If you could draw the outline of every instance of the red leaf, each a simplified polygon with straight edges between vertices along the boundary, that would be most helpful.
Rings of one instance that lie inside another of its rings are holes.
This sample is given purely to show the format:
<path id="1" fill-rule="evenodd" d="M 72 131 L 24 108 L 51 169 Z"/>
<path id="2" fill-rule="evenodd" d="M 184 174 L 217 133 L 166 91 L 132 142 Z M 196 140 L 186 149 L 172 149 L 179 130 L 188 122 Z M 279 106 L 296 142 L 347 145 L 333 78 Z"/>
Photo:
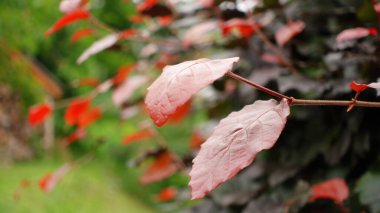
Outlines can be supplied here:
<path id="1" fill-rule="evenodd" d="M 233 58 L 212 60 L 208 59 L 199 59 L 197 60 L 184 62 L 179 64 L 165 67 L 161 75 L 148 89 L 145 101 L 149 114 L 157 126 L 162 126 L 175 111 L 180 106 L 189 100 L 191 96 L 214 81 L 219 78 L 232 69 L 233 64 L 239 60 L 238 56 Z"/>
<path id="2" fill-rule="evenodd" d="M 377 30 L 374 28 L 369 28 L 357 27 L 359 28 L 355 28 L 347 29 L 338 34 L 337 38 L 336 36 L 336 41 L 338 42 L 342 42 L 352 40 L 362 38 L 371 35 L 377 35 Z"/>
<path id="3" fill-rule="evenodd" d="M 89 0 L 62 0 L 60 3 L 59 8 L 61 12 L 65 13 L 69 13 L 74 11 L 84 6 L 88 1 Z"/>
<path id="4" fill-rule="evenodd" d="M 100 118 L 102 113 L 101 109 L 97 107 L 93 107 L 95 108 L 89 109 L 87 110 L 80 115 L 78 119 L 78 127 L 81 128 L 85 128 L 87 127 L 94 122 Z"/>
<path id="5" fill-rule="evenodd" d="M 82 113 L 84 113 L 87 109 L 90 103 L 90 99 L 78 99 L 71 101 L 71 102 L 68 108 L 66 109 L 64 117 L 67 124 L 69 125 L 73 125 L 77 124 L 78 120 Z"/>
<path id="6" fill-rule="evenodd" d="M 20 187 L 24 189 L 30 187 L 31 183 L 30 185 L 30 180 L 26 179 L 23 179 L 20 183 Z"/>
<path id="7" fill-rule="evenodd" d="M 180 123 L 189 113 L 191 109 L 191 101 L 189 101 L 187 102 L 181 106 L 179 106 L 176 110 L 169 118 L 169 122 L 176 123 Z"/>
<path id="8" fill-rule="evenodd" d="M 342 203 L 344 200 L 348 198 L 349 194 L 349 189 L 346 183 L 343 179 L 338 178 L 334 178 L 320 183 L 312 186 L 312 194 L 309 198 L 310 202 L 319 199 L 330 199 L 337 203 L 338 204 Z"/>
<path id="9" fill-rule="evenodd" d="M 132 134 L 125 137 L 124 136 L 123 143 L 123 144 L 127 145 L 133 142 L 146 139 L 152 137 L 152 132 L 149 130 L 145 129 Z"/>
<path id="10" fill-rule="evenodd" d="M 129 30 L 125 30 L 121 32 L 120 31 L 119 37 L 120 35 L 120 39 L 127 39 L 133 35 L 137 34 L 136 33 L 136 30 L 134 29 L 127 29 Z"/>
<path id="11" fill-rule="evenodd" d="M 112 99 L 114 103 L 116 106 L 120 106 L 130 98 L 138 88 L 145 84 L 148 80 L 145 76 L 140 76 L 142 75 L 138 76 L 134 76 L 128 79 L 122 84 L 117 87 L 114 91 L 112 95 Z"/>
<path id="12" fill-rule="evenodd" d="M 359 93 L 367 89 L 368 87 L 376 89 L 380 89 L 380 83 L 376 82 L 376 83 L 365 84 L 361 84 L 357 83 L 354 81 L 353 80 L 350 84 L 350 88 L 358 93 Z"/>
<path id="13" fill-rule="evenodd" d="M 118 41 L 120 37 L 119 33 L 115 33 L 107 36 L 93 43 L 89 48 L 84 51 L 78 59 L 77 62 L 79 64 L 83 63 L 86 60 L 91 56 L 96 54 L 112 46 Z"/>
<path id="14" fill-rule="evenodd" d="M 75 32 L 71 37 L 71 41 L 72 43 L 76 43 L 79 40 L 83 38 L 94 34 L 94 30 L 89 28 L 87 29 L 82 29 Z"/>
<path id="15" fill-rule="evenodd" d="M 274 100 L 262 101 L 256 101 L 254 104 L 246 106 L 238 112 L 233 112 L 220 122 L 209 139 L 202 144 L 200 152 L 193 161 L 193 166 L 190 175 L 191 179 L 189 184 L 191 188 L 191 195 L 192 199 L 197 199 L 203 197 L 222 183 L 235 176 L 241 170 L 251 164 L 257 154 L 263 150 L 269 149 L 274 145 L 281 133 L 285 125 L 287 117 L 289 114 L 289 105 L 285 99 L 278 103 Z"/>
<path id="16" fill-rule="evenodd" d="M 140 179 L 140 183 L 145 184 L 147 184 L 159 181 L 165 179 L 169 177 L 175 173 L 177 169 L 177 167 L 174 162 L 173 159 L 172 155 L 168 152 L 164 152 L 160 154 L 159 154 L 155 161 L 151 164 Z"/>
<path id="17" fill-rule="evenodd" d="M 171 15 L 169 15 L 165 16 L 158 17 L 158 19 L 157 19 L 159 24 L 162 26 L 167 26 L 172 22 L 173 18 Z"/>
<path id="18" fill-rule="evenodd" d="M 144 22 L 145 17 L 141 15 L 136 15 L 129 18 L 130 23 L 131 22 L 134 23 L 140 23 Z"/>
<path id="19" fill-rule="evenodd" d="M 278 30 L 276 31 L 275 36 L 276 42 L 281 46 L 283 46 L 294 37 L 303 31 L 305 25 L 303 21 L 298 21 L 294 22 L 290 22 L 286 25 L 282 27 Z"/>
<path id="20" fill-rule="evenodd" d="M 135 66 L 134 64 L 130 64 L 128 65 L 127 65 L 120 67 L 119 68 L 116 75 L 113 78 L 113 82 L 116 86 L 117 85 L 121 83 L 127 78 L 129 74 L 133 69 Z"/>
<path id="21" fill-rule="evenodd" d="M 39 180 L 39 186 L 42 191 L 49 192 L 53 190 L 53 189 L 57 184 L 72 167 L 72 165 L 67 163 L 60 168 L 56 171 L 52 173 L 50 173 L 43 177 Z"/>
<path id="22" fill-rule="evenodd" d="M 218 26 L 217 22 L 212 20 L 213 21 L 206 21 L 199 24 L 193 26 L 188 30 L 185 33 L 182 40 L 182 45 L 186 48 L 193 44 L 193 45 L 197 45 L 206 44 L 211 42 L 213 38 L 212 33 L 219 29 Z"/>
<path id="23" fill-rule="evenodd" d="M 190 142 L 190 148 L 195 149 L 193 150 L 197 150 L 200 149 L 201 145 L 205 142 L 205 138 L 199 133 L 196 131 L 194 131 L 191 137 Z"/>
<path id="24" fill-rule="evenodd" d="M 162 202 L 169 201 L 173 200 L 177 194 L 178 193 L 176 189 L 172 187 L 167 187 L 160 191 L 160 192 L 156 197 L 157 200 Z"/>
<path id="25" fill-rule="evenodd" d="M 155 66 L 157 69 L 161 69 L 168 65 L 169 64 L 176 60 L 176 56 L 170 53 L 165 52 L 165 53 L 160 54 L 160 55 L 157 61 L 156 62 Z"/>
<path id="26" fill-rule="evenodd" d="M 47 36 L 49 36 L 55 32 L 68 25 L 75 22 L 80 20 L 87 19 L 90 17 L 90 13 L 84 10 L 80 9 L 78 10 L 76 10 L 67 14 L 57 21 L 45 34 Z"/>
<path id="27" fill-rule="evenodd" d="M 157 3 L 158 3 L 158 0 L 144 0 L 144 2 L 143 3 L 138 5 L 137 7 L 137 11 L 141 12 L 148 9 L 152 7 Z"/>
<path id="28" fill-rule="evenodd" d="M 52 111 L 52 109 L 50 105 L 46 104 L 38 104 L 40 105 L 36 105 L 29 108 L 28 119 L 28 121 L 31 126 L 35 126 L 39 124 L 40 124 L 51 115 Z"/>
<path id="29" fill-rule="evenodd" d="M 358 93 L 359 93 L 367 89 L 368 87 L 368 85 L 364 84 L 359 84 L 353 81 L 350 83 L 350 88 Z"/>
<path id="30" fill-rule="evenodd" d="M 242 37 L 249 38 L 259 27 L 259 25 L 258 24 L 254 24 L 250 21 L 246 19 L 236 18 L 235 18 L 227 21 L 222 24 L 222 31 L 224 36 L 226 36 L 230 34 L 232 30 L 237 29 Z"/>
<path id="31" fill-rule="evenodd" d="M 72 133 L 66 137 L 67 146 L 68 145 L 69 145 L 74 142 L 82 139 L 86 136 L 86 132 L 85 129 L 78 129 L 76 130 Z"/>
<path id="32" fill-rule="evenodd" d="M 93 78 L 89 77 L 91 78 L 84 78 L 74 81 L 75 86 L 91 86 L 95 87 L 96 86 L 100 83 L 98 79 L 97 78 Z"/>

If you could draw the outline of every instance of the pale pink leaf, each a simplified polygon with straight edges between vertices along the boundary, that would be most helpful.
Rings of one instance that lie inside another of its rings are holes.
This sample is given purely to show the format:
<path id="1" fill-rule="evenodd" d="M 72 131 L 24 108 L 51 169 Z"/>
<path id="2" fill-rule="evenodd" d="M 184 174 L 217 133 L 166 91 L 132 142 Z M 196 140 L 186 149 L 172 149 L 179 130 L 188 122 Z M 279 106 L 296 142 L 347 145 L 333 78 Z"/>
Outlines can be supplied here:
<path id="1" fill-rule="evenodd" d="M 298 21 L 294 22 L 290 22 L 286 25 L 282 27 L 278 30 L 276 31 L 275 36 L 276 42 L 281 46 L 283 46 L 290 40 L 295 36 L 302 32 L 305 26 L 304 22 L 302 21 Z"/>
<path id="2" fill-rule="evenodd" d="M 225 74 L 232 69 L 233 64 L 239 60 L 238 56 L 233 58 L 211 60 L 206 58 L 191 61 L 187 61 L 176 65 L 166 66 L 161 75 L 149 88 L 145 99 L 145 103 L 149 114 L 157 126 L 162 126 L 175 111 L 177 107 L 181 106 L 191 98 L 197 92 Z"/>
<path id="3" fill-rule="evenodd" d="M 120 106 L 132 96 L 136 90 L 137 89 L 148 81 L 148 79 L 146 77 L 142 76 L 133 76 L 129 78 L 122 84 L 115 89 L 112 95 L 112 99 L 114 103 L 116 106 Z"/>
<path id="4" fill-rule="evenodd" d="M 380 89 L 380 82 L 376 82 L 378 83 L 372 83 L 368 84 L 369 87 L 377 89 Z"/>
<path id="5" fill-rule="evenodd" d="M 374 6 L 375 11 L 378 13 L 380 13 L 380 3 L 376 3 Z"/>
<path id="6" fill-rule="evenodd" d="M 39 184 L 41 189 L 44 191 L 49 192 L 53 190 L 54 188 L 58 183 L 72 168 L 73 167 L 72 164 L 68 163 L 64 164 L 64 165 L 54 172 L 48 175 L 41 179 Z"/>
<path id="7" fill-rule="evenodd" d="M 212 32 L 214 32 L 219 29 L 217 21 L 211 20 L 210 21 L 204 22 L 201 23 L 193 26 L 188 30 L 185 33 L 182 40 L 182 43 L 185 48 L 189 47 L 191 45 L 197 45 L 206 44 L 212 41 Z"/>
<path id="8" fill-rule="evenodd" d="M 77 63 L 80 64 L 86 60 L 91 56 L 96 54 L 114 45 L 119 39 L 119 35 L 118 33 L 114 33 L 114 34 L 109 35 L 93 43 L 89 48 L 85 50 L 79 58 L 78 57 Z"/>
<path id="9" fill-rule="evenodd" d="M 105 81 L 101 84 L 97 86 L 95 90 L 99 93 L 103 93 L 108 91 L 113 85 L 113 83 L 112 79 L 109 79 Z"/>
<path id="10" fill-rule="evenodd" d="M 248 105 L 238 112 L 233 112 L 220 122 L 209 139 L 202 144 L 200 152 L 193 161 L 193 166 L 190 175 L 191 196 L 193 200 L 203 197 L 222 183 L 235 176 L 241 170 L 251 164 L 257 154 L 263 150 L 270 149 L 275 143 L 279 137 L 286 123 L 287 117 L 290 114 L 288 102 L 284 99 L 279 103 L 273 99 L 266 101 L 256 101 L 253 105 Z"/>
<path id="11" fill-rule="evenodd" d="M 59 9 L 60 11 L 64 13 L 68 13 L 73 11 L 77 9 L 81 6 L 82 0 L 63 0 L 60 2 Z"/>
<path id="12" fill-rule="evenodd" d="M 260 56 L 260 57 L 262 60 L 266 62 L 275 64 L 280 65 L 285 65 L 284 61 L 277 55 L 275 54 L 269 53 L 265 53 Z"/>
<path id="13" fill-rule="evenodd" d="M 358 27 L 359 28 L 355 28 L 347 29 L 343 31 L 337 35 L 336 40 L 338 42 L 342 42 L 357 39 L 365 37 L 375 33 L 374 29 L 370 28 Z"/>

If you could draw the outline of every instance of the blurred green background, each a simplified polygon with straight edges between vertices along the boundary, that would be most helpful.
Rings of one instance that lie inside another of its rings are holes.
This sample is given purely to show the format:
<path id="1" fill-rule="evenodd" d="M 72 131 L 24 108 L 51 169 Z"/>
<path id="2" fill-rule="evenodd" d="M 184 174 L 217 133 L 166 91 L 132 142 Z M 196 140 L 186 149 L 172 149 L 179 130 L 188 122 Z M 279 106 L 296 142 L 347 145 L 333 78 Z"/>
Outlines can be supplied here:
<path id="1" fill-rule="evenodd" d="M 119 120 L 119 110 L 112 104 L 110 92 L 97 96 L 92 104 L 101 106 L 104 112 L 103 117 L 88 129 L 86 138 L 70 147 L 70 152 L 60 150 L 44 151 L 42 127 L 29 128 L 26 122 L 28 108 L 35 104 L 44 102 L 53 93 L 42 86 L 33 70 L 32 64 L 38 64 L 39 68 L 60 88 L 62 93 L 56 100 L 88 94 L 94 88 L 88 87 L 73 87 L 73 81 L 87 77 L 96 78 L 103 81 L 115 75 L 118 68 L 123 65 L 134 63 L 136 54 L 133 46 L 122 53 L 111 51 L 104 52 L 81 65 L 76 64 L 77 57 L 97 39 L 108 34 L 99 29 L 97 36 L 84 39 L 74 45 L 70 41 L 70 35 L 78 29 L 89 27 L 89 23 L 79 22 L 74 26 L 68 26 L 48 38 L 43 34 L 63 15 L 58 11 L 59 0 L 1 0 L 0 5 L 0 88 L 3 92 L 1 105 L 3 113 L 10 109 L 16 109 L 10 133 L 0 133 L 1 160 L 0 171 L 0 212 L 137 212 L 141 213 L 156 212 L 163 207 L 154 197 L 163 187 L 174 184 L 185 187 L 188 180 L 186 176 L 176 175 L 169 180 L 143 187 L 137 181 L 142 172 L 140 168 L 128 168 L 127 164 L 130 159 L 147 148 L 154 148 L 158 146 L 152 139 L 126 147 L 121 144 L 123 136 L 139 130 L 138 122 L 148 118 L 140 116 L 126 121 Z M 92 5 L 92 14 L 114 27 L 121 29 L 127 28 L 130 24 L 126 19 L 134 13 L 133 6 L 120 0 L 93 0 Z M 39 180 L 45 175 L 56 170 L 68 160 L 78 158 L 95 150 L 91 160 L 72 169 L 58 184 L 52 192 L 42 192 L 38 187 Z M 167 127 L 159 130 L 164 137 L 177 139 L 168 145 L 181 155 L 188 151 L 188 140 L 191 133 L 191 124 L 198 119 L 203 119 L 201 114 L 179 125 Z M 57 142 L 71 133 L 74 129 L 66 125 L 63 119 L 64 109 L 60 108 L 54 111 L 55 135 Z M 8 145 L 9 137 L 14 137 L 21 142 L 10 155 Z M 181 206 L 169 206 L 165 207 L 169 212 Z M 99 141 L 104 142 L 96 149 Z M 25 144 L 24 135 L 28 138 Z M 26 182 L 28 186 L 21 186 Z"/>

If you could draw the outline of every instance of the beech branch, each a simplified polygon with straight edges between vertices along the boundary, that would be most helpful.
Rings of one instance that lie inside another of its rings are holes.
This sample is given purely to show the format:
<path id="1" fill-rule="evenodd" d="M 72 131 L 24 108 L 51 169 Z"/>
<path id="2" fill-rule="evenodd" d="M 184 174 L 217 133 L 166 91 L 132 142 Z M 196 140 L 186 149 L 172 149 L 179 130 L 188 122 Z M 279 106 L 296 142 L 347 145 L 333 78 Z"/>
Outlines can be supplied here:
<path id="1" fill-rule="evenodd" d="M 226 73 L 226 75 L 239 81 L 247 84 L 259 90 L 275 97 L 283 99 L 287 99 L 290 106 L 300 105 L 311 106 L 350 106 L 354 104 L 355 106 L 362 107 L 380 107 L 380 102 L 375 102 L 359 101 L 355 99 L 351 101 L 345 100 L 312 100 L 298 99 L 291 97 L 289 97 L 285 95 L 255 83 L 230 71 Z"/>

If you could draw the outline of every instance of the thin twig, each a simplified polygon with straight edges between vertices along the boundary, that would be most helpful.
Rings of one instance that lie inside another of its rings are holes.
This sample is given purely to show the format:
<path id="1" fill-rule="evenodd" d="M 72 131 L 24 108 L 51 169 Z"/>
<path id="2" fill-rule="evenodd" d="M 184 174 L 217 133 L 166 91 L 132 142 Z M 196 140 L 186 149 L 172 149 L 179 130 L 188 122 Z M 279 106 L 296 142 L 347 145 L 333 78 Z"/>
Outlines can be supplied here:
<path id="1" fill-rule="evenodd" d="M 106 30 L 112 32 L 117 32 L 119 31 L 115 29 L 101 21 L 95 17 L 94 16 L 90 16 L 90 19 L 89 19 L 91 23 L 98 27 Z"/>
<path id="2" fill-rule="evenodd" d="M 352 101 L 334 100 L 312 100 L 296 99 L 292 99 L 292 102 L 291 100 L 290 105 L 305 105 L 324 106 L 348 106 L 353 103 Z M 358 107 L 380 107 L 380 102 L 375 102 L 359 101 L 355 101 L 355 106 Z"/>
<path id="3" fill-rule="evenodd" d="M 230 71 L 226 73 L 226 75 L 237 80 L 245 83 L 251 86 L 268 94 L 282 99 L 284 98 L 289 100 L 291 98 L 287 96 L 272 90 L 263 86 L 259 85 L 255 83 Z"/>
<path id="4" fill-rule="evenodd" d="M 298 75 L 299 73 L 299 72 L 288 60 L 279 48 L 271 42 L 267 36 L 266 36 L 259 28 L 255 31 L 258 36 L 279 58 L 290 71 L 291 72 Z"/>
<path id="5" fill-rule="evenodd" d="M 270 95 L 274 96 L 278 98 L 284 99 L 284 98 L 288 100 L 290 106 L 300 105 L 313 106 L 349 106 L 353 104 L 353 103 L 358 107 L 380 107 L 380 102 L 374 102 L 360 101 L 353 99 L 352 101 L 336 100 L 314 100 L 296 99 L 277 92 L 263 86 L 259 85 L 255 83 L 230 71 L 226 73 L 226 75 L 239 81 L 247 84 L 253 87 Z"/>

